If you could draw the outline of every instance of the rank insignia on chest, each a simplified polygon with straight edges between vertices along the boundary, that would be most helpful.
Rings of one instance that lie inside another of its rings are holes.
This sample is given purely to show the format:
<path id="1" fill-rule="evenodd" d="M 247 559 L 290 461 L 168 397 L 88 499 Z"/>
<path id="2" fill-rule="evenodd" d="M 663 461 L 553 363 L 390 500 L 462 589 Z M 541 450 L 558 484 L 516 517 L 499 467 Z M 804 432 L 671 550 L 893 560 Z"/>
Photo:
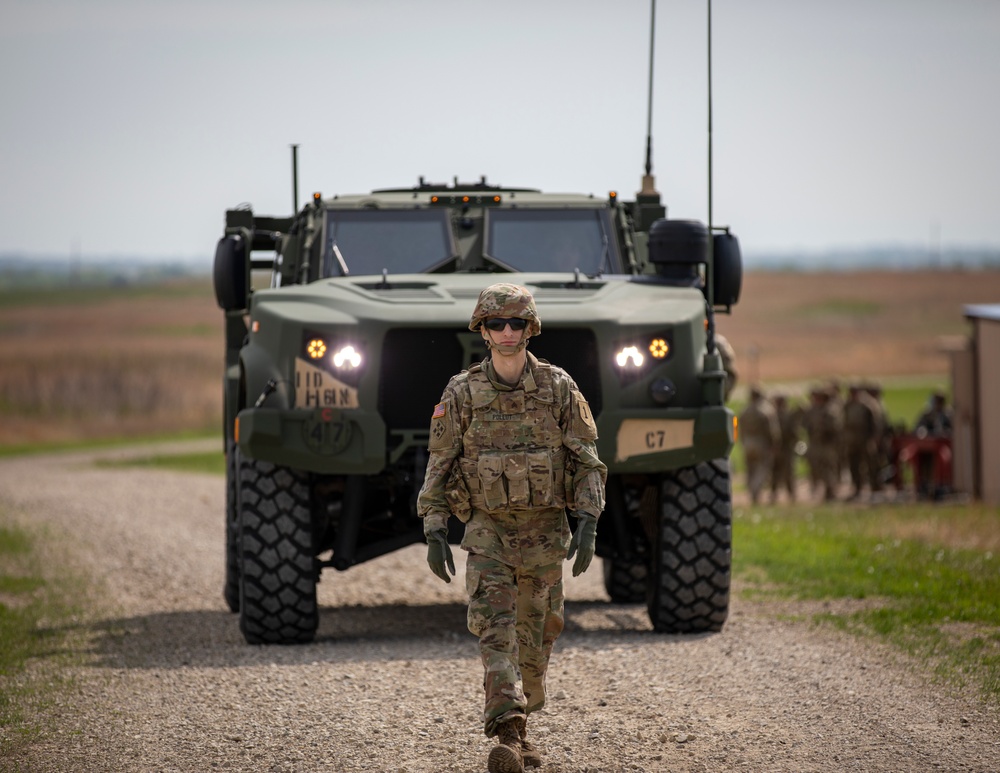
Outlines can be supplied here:
<path id="1" fill-rule="evenodd" d="M 444 417 L 446 413 L 446 408 L 444 403 L 438 403 L 435 407 L 432 415 L 432 419 L 436 419 Z"/>

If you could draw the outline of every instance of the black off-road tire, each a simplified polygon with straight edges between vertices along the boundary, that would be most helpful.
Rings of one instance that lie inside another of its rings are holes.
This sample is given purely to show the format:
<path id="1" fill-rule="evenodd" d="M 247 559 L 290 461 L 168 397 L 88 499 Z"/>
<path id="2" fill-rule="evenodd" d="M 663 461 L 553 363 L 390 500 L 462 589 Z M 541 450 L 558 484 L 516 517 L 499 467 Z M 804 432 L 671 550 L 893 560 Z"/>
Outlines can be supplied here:
<path id="1" fill-rule="evenodd" d="M 238 481 L 237 446 L 233 440 L 228 440 L 226 451 L 226 480 L 225 567 L 224 598 L 231 612 L 238 612 L 240 608 L 239 565 Z"/>
<path id="2" fill-rule="evenodd" d="M 652 560 L 652 575 L 647 603 L 654 630 L 666 633 L 699 633 L 720 631 L 728 615 L 731 574 L 731 530 L 732 510 L 729 459 L 718 459 L 664 474 L 660 482 L 659 522 Z"/>
<path id="3" fill-rule="evenodd" d="M 308 475 L 302 471 L 242 457 L 239 464 L 240 602 L 240 629 L 249 644 L 293 644 L 310 642 L 314 637 L 318 622 L 318 607 L 316 593 L 318 574 L 314 553 Z"/>
<path id="4" fill-rule="evenodd" d="M 647 564 L 640 556 L 633 559 L 603 559 L 603 575 L 605 588 L 612 602 L 623 604 L 638 604 L 646 601 L 649 572 Z"/>

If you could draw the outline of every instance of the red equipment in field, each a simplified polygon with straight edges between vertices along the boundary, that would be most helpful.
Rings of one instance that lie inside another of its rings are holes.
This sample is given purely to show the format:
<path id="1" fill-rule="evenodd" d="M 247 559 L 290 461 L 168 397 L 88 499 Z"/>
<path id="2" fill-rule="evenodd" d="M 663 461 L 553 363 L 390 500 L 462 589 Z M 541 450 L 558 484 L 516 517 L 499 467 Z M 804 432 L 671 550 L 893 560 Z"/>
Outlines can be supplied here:
<path id="1" fill-rule="evenodd" d="M 909 464 L 911 468 L 915 491 L 919 497 L 938 498 L 952 489 L 952 443 L 950 437 L 930 436 L 919 433 L 912 433 L 899 436 L 894 440 L 898 451 L 897 475 L 901 472 L 903 466 Z"/>

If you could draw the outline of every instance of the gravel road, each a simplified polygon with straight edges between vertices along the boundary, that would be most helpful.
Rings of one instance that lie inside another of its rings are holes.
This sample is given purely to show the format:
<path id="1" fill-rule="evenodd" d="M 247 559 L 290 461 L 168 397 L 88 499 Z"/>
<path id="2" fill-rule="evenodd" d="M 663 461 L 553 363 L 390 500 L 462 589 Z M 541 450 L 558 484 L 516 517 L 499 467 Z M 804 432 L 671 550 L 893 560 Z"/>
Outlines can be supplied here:
<path id="1" fill-rule="evenodd" d="M 490 743 L 481 734 L 481 674 L 475 639 L 466 631 L 463 583 L 442 584 L 427 570 L 422 546 L 415 546 L 342 573 L 326 572 L 320 585 L 321 621 L 316 643 L 294 647 L 248 647 L 222 601 L 224 480 L 220 477 L 93 465 L 95 457 L 112 458 L 128 450 L 0 460 L 0 507 L 13 521 L 43 529 L 45 552 L 67 570 L 93 579 L 91 607 L 69 638 L 75 653 L 71 689 L 55 703 L 39 708 L 45 730 L 16 760 L 0 760 L 5 769 L 39 771 L 484 771 Z M 729 621 L 721 635 L 655 636 L 641 607 L 609 604 L 596 565 L 583 577 L 567 581 L 567 630 L 557 644 L 548 679 L 549 706 L 531 718 L 530 734 L 544 752 L 544 771 L 1000 771 L 1000 712 L 934 684 L 921 667 L 886 648 L 794 619 L 812 609 L 795 604 L 767 605 L 735 597 Z"/>

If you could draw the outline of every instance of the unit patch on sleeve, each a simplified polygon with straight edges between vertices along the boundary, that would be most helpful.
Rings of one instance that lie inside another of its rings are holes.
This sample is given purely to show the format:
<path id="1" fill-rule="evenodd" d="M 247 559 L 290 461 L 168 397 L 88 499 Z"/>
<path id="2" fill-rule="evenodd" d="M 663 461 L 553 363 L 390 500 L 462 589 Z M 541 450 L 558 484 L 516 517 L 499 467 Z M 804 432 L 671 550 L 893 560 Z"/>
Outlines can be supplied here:
<path id="1" fill-rule="evenodd" d="M 436 405 L 433 413 L 433 417 L 430 426 L 430 438 L 428 448 L 432 451 L 437 451 L 451 448 L 453 442 L 452 433 L 453 435 L 452 422 L 445 418 L 446 410 L 445 403 Z"/>

